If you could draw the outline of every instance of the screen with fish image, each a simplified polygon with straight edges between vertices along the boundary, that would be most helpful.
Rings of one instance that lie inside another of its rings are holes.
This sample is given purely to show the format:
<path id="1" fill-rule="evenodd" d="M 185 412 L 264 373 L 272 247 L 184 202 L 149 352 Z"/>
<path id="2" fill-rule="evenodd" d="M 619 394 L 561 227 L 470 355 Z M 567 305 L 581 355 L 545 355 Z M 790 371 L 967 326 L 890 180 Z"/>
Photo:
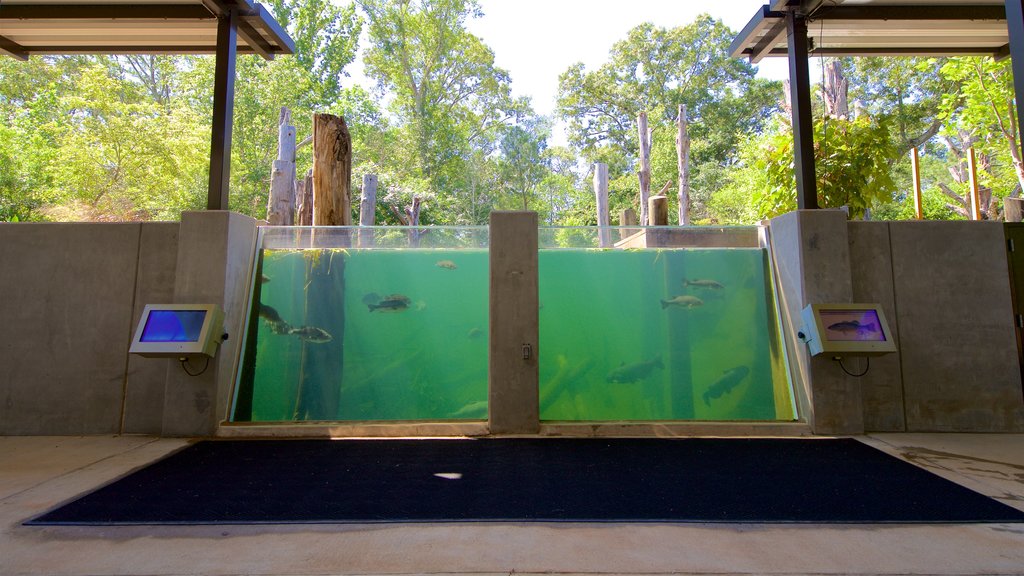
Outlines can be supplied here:
<path id="1" fill-rule="evenodd" d="M 481 420 L 487 418 L 488 282 L 487 228 L 429 228 L 415 236 L 406 228 L 334 228 L 315 231 L 298 228 L 263 228 L 243 356 L 236 389 L 232 420 L 238 422 L 388 421 Z"/>
<path id="2" fill-rule="evenodd" d="M 139 339 L 140 342 L 197 342 L 201 334 L 202 328 L 207 315 L 207 310 L 157 310 L 151 310 Z"/>
<path id="3" fill-rule="evenodd" d="M 757 247 L 713 247 L 717 235 L 708 233 L 699 246 L 603 249 L 591 229 L 562 229 L 541 235 L 540 268 L 540 413 L 542 421 L 793 421 L 797 415 L 782 344 L 767 251 Z M 723 244 L 736 244 L 727 230 L 720 235 Z"/>
<path id="4" fill-rule="evenodd" d="M 876 310 L 819 310 L 821 324 L 825 329 L 823 337 L 830 341 L 864 341 L 885 342 L 886 338 L 882 328 L 882 324 Z"/>

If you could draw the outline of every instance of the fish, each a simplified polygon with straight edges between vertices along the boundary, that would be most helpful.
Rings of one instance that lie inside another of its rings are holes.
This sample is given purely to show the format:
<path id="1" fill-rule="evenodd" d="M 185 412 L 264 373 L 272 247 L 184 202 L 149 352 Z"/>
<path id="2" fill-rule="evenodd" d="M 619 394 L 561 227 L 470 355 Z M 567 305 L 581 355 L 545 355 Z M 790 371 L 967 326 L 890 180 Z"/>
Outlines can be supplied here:
<path id="1" fill-rule="evenodd" d="M 265 275 L 260 274 L 260 282 L 261 284 L 266 283 L 271 281 L 271 278 Z"/>
<path id="2" fill-rule="evenodd" d="M 377 304 L 382 300 L 381 296 L 376 293 L 367 293 L 362 299 L 362 303 L 369 305 L 373 304 Z"/>
<path id="3" fill-rule="evenodd" d="M 313 326 L 303 326 L 298 328 L 293 328 L 288 331 L 289 336 L 290 335 L 296 336 L 302 340 L 312 343 L 325 343 L 331 341 L 333 338 L 331 334 L 320 328 Z"/>
<path id="4" fill-rule="evenodd" d="M 284 320 L 274 308 L 260 303 L 259 316 L 267 322 L 274 334 L 288 334 L 292 328 L 290 324 Z"/>
<path id="5" fill-rule="evenodd" d="M 473 419 L 486 418 L 488 413 L 488 402 L 485 400 L 469 403 L 450 415 L 452 418 L 459 419 Z"/>
<path id="6" fill-rule="evenodd" d="M 453 270 L 457 270 L 457 265 L 453 261 L 449 260 L 441 260 L 436 262 L 436 266 L 444 269 Z"/>
<path id="7" fill-rule="evenodd" d="M 694 280 L 684 279 L 682 283 L 684 288 L 691 286 L 699 288 L 703 288 L 717 290 L 725 289 L 724 285 L 714 280 L 706 279 L 696 279 Z"/>
<path id="8" fill-rule="evenodd" d="M 372 304 L 367 304 L 370 312 L 377 310 L 384 312 L 400 312 L 408 309 L 411 303 L 409 298 L 400 294 L 394 294 L 383 297 L 378 303 Z"/>
<path id="9" fill-rule="evenodd" d="M 664 366 L 660 355 L 650 360 L 639 362 L 627 365 L 623 363 L 617 368 L 611 371 L 606 377 L 606 381 L 610 383 L 631 383 L 640 381 L 649 377 L 655 369 L 663 369 Z"/>
<path id="10" fill-rule="evenodd" d="M 875 323 L 871 323 L 862 325 L 856 320 L 852 320 L 835 323 L 826 328 L 831 331 L 836 331 L 842 333 L 850 333 L 854 332 L 860 334 L 877 332 L 877 327 Z"/>
<path id="11" fill-rule="evenodd" d="M 739 366 L 725 371 L 722 376 L 708 387 L 703 394 L 703 399 L 706 405 L 710 407 L 710 400 L 718 398 L 731 391 L 751 372 L 747 366 Z"/>
<path id="12" fill-rule="evenodd" d="M 701 306 L 705 303 L 701 299 L 690 295 L 679 295 L 667 300 L 662 300 L 660 301 L 662 309 L 668 308 L 670 306 L 675 306 L 683 308 L 692 308 Z"/>
<path id="13" fill-rule="evenodd" d="M 475 328 L 470 329 L 467 334 L 467 338 L 474 340 L 480 339 L 484 335 L 483 330 L 477 327 L 473 327 Z"/>

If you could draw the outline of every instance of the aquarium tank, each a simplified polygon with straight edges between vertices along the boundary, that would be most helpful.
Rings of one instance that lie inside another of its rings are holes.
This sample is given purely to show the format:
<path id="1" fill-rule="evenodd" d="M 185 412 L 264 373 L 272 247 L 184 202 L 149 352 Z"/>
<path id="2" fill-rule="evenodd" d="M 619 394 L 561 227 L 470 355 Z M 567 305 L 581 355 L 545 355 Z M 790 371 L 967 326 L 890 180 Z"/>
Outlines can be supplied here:
<path id="1" fill-rule="evenodd" d="M 239 422 L 384 421 L 482 420 L 487 418 L 488 320 L 488 231 L 486 227 L 400 227 L 336 228 L 260 227 L 246 332 L 230 420 Z"/>
<path id="2" fill-rule="evenodd" d="M 539 239 L 539 405 L 541 421 L 788 421 L 797 418 L 788 366 L 781 341 L 778 309 L 774 294 L 769 255 L 758 228 L 541 228 Z"/>
<path id="3" fill-rule="evenodd" d="M 487 227 L 261 227 L 259 231 L 246 325 L 230 420 L 234 422 L 332 422 L 479 421 L 488 419 L 489 247 Z M 782 341 L 769 252 L 760 228 L 539 228 L 539 409 L 543 422 L 672 421 L 789 421 L 798 418 Z"/>

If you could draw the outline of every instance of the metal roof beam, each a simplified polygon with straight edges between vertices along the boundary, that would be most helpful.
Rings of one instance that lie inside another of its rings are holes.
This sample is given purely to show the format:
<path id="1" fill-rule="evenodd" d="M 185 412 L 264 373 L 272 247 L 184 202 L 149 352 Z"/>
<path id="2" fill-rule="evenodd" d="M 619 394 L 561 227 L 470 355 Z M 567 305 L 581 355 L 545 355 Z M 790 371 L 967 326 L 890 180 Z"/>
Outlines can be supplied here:
<path id="1" fill-rule="evenodd" d="M 1001 53 L 1002 47 L 963 47 L 955 48 L 945 47 L 923 48 L 895 48 L 891 47 L 863 48 L 854 47 L 844 48 L 815 48 L 809 52 L 812 56 L 852 57 L 861 56 L 865 57 L 880 56 L 911 56 L 930 57 L 953 56 L 995 56 Z M 784 48 L 774 48 L 766 56 L 779 57 L 787 57 L 788 51 Z"/>
<path id="2" fill-rule="evenodd" d="M 74 4 L 16 5 L 4 5 L 0 11 L 0 20 L 46 20 L 91 19 L 116 20 L 129 19 L 211 19 L 215 16 L 201 5 L 193 4 L 149 5 L 145 4 L 137 5 L 118 4 L 114 5 L 90 5 Z"/>
<path id="3" fill-rule="evenodd" d="M 777 44 L 780 38 L 786 31 L 787 27 L 786 20 L 783 14 L 779 14 L 778 18 L 773 19 L 773 23 L 765 34 L 753 47 L 750 54 L 750 62 L 755 64 L 760 62 Z"/>
<path id="4" fill-rule="evenodd" d="M 3 36 L 0 36 L 0 55 L 7 55 L 23 61 L 28 60 L 29 55 L 23 46 L 20 45 Z"/>
<path id="5" fill-rule="evenodd" d="M 957 20 L 966 21 L 993 20 L 1006 21 L 1005 7 L 993 5 L 980 6 L 958 5 L 871 6 L 850 6 L 842 5 L 834 6 L 826 4 L 807 18 L 809 21 L 822 20 L 858 20 L 862 21 L 901 20 L 913 21 L 924 20 Z"/>

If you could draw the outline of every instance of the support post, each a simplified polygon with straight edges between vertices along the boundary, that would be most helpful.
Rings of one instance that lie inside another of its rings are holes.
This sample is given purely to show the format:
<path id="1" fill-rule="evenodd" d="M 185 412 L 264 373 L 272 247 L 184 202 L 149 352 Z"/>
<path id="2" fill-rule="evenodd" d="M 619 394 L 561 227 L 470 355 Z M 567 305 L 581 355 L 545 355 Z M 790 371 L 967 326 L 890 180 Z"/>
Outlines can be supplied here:
<path id="1" fill-rule="evenodd" d="M 1024 0 L 1005 0 L 1004 6 L 1007 23 L 1015 95 L 1015 101 L 1017 117 L 1017 126 L 1024 126 Z M 1024 146 L 1024 139 L 1017 145 Z"/>
<path id="2" fill-rule="evenodd" d="M 923 213 L 923 205 L 920 174 L 919 152 L 915 146 L 911 152 L 913 192 L 916 219 L 921 220 L 924 218 Z"/>
<path id="3" fill-rule="evenodd" d="M 538 217 L 536 212 L 496 212 L 490 216 L 489 393 L 489 425 L 491 434 L 536 434 L 539 428 L 538 272 Z"/>
<path id="4" fill-rule="evenodd" d="M 977 171 L 975 151 L 972 145 L 968 151 L 969 188 L 970 200 L 970 215 L 972 220 L 979 221 L 982 219 L 981 213 L 979 187 L 977 176 Z"/>
<path id="5" fill-rule="evenodd" d="M 632 208 L 627 208 L 620 211 L 619 220 L 620 232 L 619 230 L 620 240 L 624 240 L 633 234 L 637 232 L 637 230 L 630 230 L 624 227 L 637 226 L 637 218 L 636 211 Z"/>
<path id="6" fill-rule="evenodd" d="M 688 123 L 686 105 L 678 105 L 678 130 L 676 142 L 677 154 L 677 162 L 679 186 L 678 193 L 678 221 L 680 226 L 690 225 L 690 183 L 689 174 L 690 140 L 688 133 Z"/>
<path id="7" fill-rule="evenodd" d="M 313 200 L 312 169 L 310 169 L 302 180 L 300 180 L 296 190 L 297 202 L 297 225 L 302 226 L 312 226 Z"/>
<path id="8" fill-rule="evenodd" d="M 372 227 L 375 223 L 375 213 L 377 193 L 377 186 L 378 180 L 376 174 L 365 174 L 363 177 L 362 193 L 360 202 L 359 223 L 360 227 Z M 373 229 L 369 230 L 360 230 L 359 237 L 359 245 L 363 247 L 372 245 L 374 240 Z"/>
<path id="9" fill-rule="evenodd" d="M 207 210 L 227 210 L 229 206 L 230 160 L 233 118 L 234 88 L 237 42 L 238 11 L 232 8 L 222 17 L 218 19 L 217 45 L 216 52 L 212 128 Z"/>
<path id="10" fill-rule="evenodd" d="M 610 232 L 608 228 L 609 224 L 608 185 L 608 168 L 607 164 L 599 163 L 594 164 L 594 179 L 593 183 L 596 199 L 599 242 L 601 247 L 611 247 Z"/>
<path id="11" fill-rule="evenodd" d="M 651 219 L 650 225 L 655 226 L 668 226 L 668 203 L 667 196 L 663 195 L 657 195 L 650 198 L 648 212 Z"/>
<path id="12" fill-rule="evenodd" d="M 806 20 L 793 9 L 786 13 L 792 118 L 792 125 L 794 140 L 794 168 L 796 180 L 798 209 L 818 209 L 814 159 L 813 126 L 810 91 L 808 56 L 808 41 Z"/>

